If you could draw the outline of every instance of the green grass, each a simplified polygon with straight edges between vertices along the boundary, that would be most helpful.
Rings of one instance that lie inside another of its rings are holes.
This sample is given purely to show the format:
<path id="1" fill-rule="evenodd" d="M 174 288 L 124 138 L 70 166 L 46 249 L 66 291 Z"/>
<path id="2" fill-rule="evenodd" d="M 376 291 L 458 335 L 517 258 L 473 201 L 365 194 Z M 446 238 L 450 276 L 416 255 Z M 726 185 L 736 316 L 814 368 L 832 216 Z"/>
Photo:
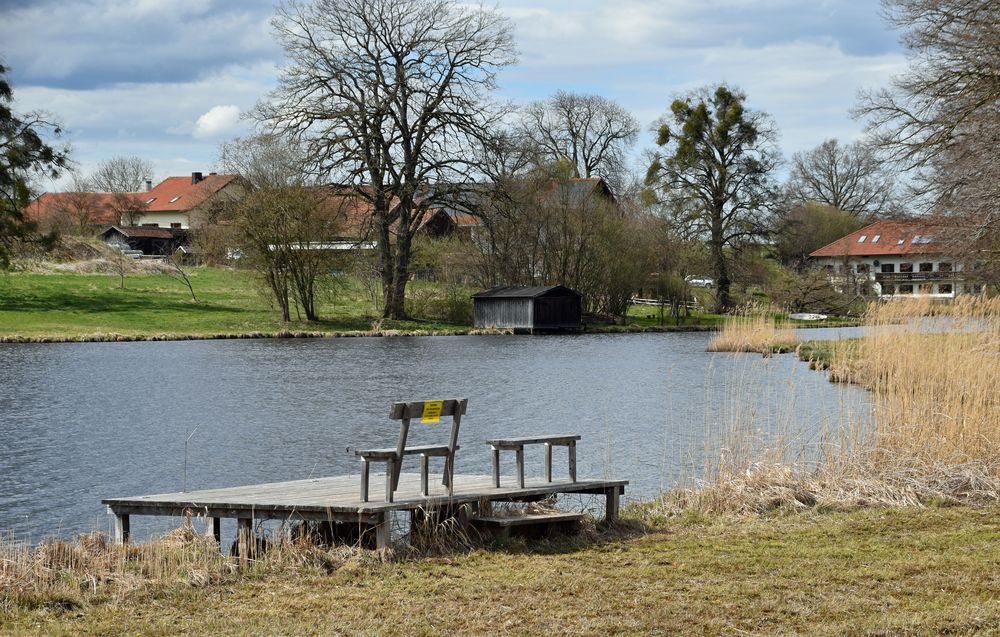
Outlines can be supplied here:
<path id="1" fill-rule="evenodd" d="M 331 573 L 317 566 L 274 568 L 227 576 L 218 583 L 194 586 L 181 574 L 166 588 L 105 597 L 98 602 L 14 610 L 0 619 L 0 631 L 9 634 L 198 634 L 547 635 L 551 634 L 806 635 L 987 635 L 1000 633 L 1000 514 L 1000 509 L 949 508 L 871 509 L 842 513 L 817 512 L 740 520 L 698 517 L 668 522 L 640 534 L 606 534 L 596 542 L 510 543 L 489 550 L 389 563 L 360 559 L 334 566 Z"/>
<path id="2" fill-rule="evenodd" d="M 379 314 L 360 285 L 350 278 L 334 296 L 319 305 L 320 322 L 295 321 L 285 324 L 248 271 L 201 267 L 191 269 L 190 276 L 199 301 L 193 302 L 183 284 L 164 275 L 128 275 L 125 290 L 119 289 L 119 279 L 113 275 L 62 273 L 45 274 L 13 273 L 0 276 L 0 337 L 52 337 L 75 338 L 94 334 L 204 336 L 222 334 L 277 333 L 285 330 L 319 332 L 363 331 L 371 329 Z M 435 332 L 466 329 L 469 326 L 427 321 L 382 321 L 382 330 L 423 331 Z M 409 286 L 415 290 L 428 284 L 416 282 Z"/>

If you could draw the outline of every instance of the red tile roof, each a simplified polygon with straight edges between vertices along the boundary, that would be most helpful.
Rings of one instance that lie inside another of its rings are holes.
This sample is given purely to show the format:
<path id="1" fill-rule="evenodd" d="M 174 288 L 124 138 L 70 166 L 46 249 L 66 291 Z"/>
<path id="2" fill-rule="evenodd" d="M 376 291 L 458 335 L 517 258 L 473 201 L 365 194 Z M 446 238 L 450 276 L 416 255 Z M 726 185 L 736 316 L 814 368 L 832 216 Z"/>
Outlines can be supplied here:
<path id="1" fill-rule="evenodd" d="M 48 192 L 41 195 L 29 204 L 24 211 L 28 218 L 38 222 L 46 222 L 53 221 L 67 214 L 75 224 L 85 220 L 80 219 L 81 214 L 85 214 L 89 217 L 86 221 L 95 225 L 105 225 L 119 222 L 119 212 L 114 205 L 114 193 L 107 193 Z"/>
<path id="2" fill-rule="evenodd" d="M 887 220 L 876 222 L 837 240 L 811 253 L 810 257 L 877 256 L 883 256 L 917 254 L 936 254 L 944 252 L 944 246 L 940 240 L 940 228 L 924 221 L 908 221 Z"/>
<path id="3" fill-rule="evenodd" d="M 183 212 L 193 209 L 237 179 L 238 175 L 206 175 L 196 184 L 192 184 L 191 176 L 175 177 L 168 177 L 147 193 L 138 193 L 143 202 L 147 202 L 147 212 Z"/>

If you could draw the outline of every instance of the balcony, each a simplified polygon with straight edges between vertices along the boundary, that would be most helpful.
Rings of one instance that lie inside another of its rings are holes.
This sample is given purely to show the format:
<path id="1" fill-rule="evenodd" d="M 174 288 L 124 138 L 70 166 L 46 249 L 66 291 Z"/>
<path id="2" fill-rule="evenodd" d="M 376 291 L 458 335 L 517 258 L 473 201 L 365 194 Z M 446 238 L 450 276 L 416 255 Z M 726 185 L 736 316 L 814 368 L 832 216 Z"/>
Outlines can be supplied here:
<path id="1" fill-rule="evenodd" d="M 874 274 L 875 281 L 881 284 L 890 283 L 899 283 L 945 281 L 955 281 L 960 280 L 960 273 L 953 272 L 930 272 L 884 273 L 878 272 Z"/>

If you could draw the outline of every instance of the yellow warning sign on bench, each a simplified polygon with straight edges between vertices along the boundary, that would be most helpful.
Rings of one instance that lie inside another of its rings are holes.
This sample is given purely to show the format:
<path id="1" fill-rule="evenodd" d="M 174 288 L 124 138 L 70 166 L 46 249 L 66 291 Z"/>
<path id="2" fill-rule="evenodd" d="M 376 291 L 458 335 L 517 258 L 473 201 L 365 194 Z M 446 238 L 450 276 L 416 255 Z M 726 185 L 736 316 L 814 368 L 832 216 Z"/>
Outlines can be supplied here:
<path id="1" fill-rule="evenodd" d="M 444 400 L 437 400 L 435 401 L 425 401 L 424 404 L 421 421 L 423 423 L 440 423 L 443 407 Z"/>

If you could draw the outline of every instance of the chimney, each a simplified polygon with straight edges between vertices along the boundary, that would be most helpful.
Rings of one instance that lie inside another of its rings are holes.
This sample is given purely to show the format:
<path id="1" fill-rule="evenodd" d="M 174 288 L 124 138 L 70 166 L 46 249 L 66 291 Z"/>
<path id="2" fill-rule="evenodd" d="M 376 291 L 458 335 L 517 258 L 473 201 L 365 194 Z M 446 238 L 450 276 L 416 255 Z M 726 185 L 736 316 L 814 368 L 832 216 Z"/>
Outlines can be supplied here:
<path id="1" fill-rule="evenodd" d="M 203 178 L 202 172 L 192 172 L 191 177 L 191 181 L 192 185 L 199 183 Z"/>
<path id="2" fill-rule="evenodd" d="M 145 191 L 148 192 L 152 189 L 152 180 L 149 178 L 145 178 L 144 181 Z"/>
<path id="3" fill-rule="evenodd" d="M 219 173 L 215 172 L 211 172 L 210 171 L 209 176 L 215 176 Z"/>

